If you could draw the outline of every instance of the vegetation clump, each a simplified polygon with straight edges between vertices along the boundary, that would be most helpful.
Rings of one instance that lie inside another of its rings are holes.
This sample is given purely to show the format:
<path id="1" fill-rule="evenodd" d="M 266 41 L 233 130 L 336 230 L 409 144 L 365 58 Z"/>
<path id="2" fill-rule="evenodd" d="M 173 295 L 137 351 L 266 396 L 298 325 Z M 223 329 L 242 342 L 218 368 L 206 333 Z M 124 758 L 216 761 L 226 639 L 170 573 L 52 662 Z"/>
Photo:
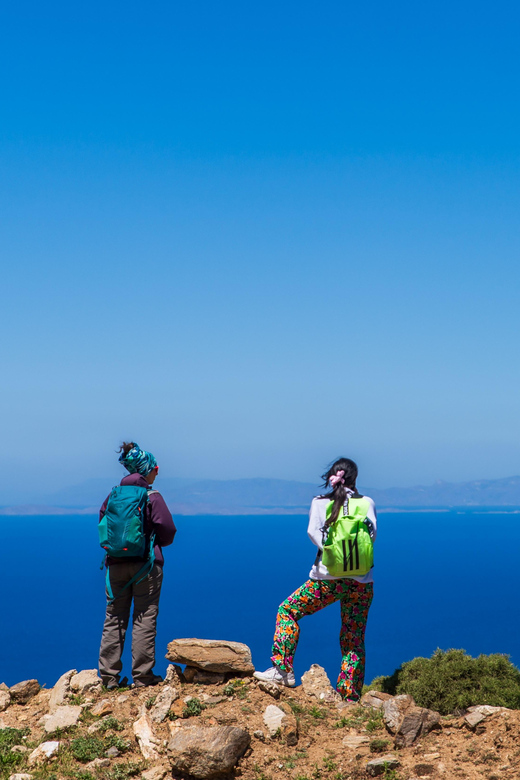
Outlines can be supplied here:
<path id="1" fill-rule="evenodd" d="M 444 651 L 437 649 L 430 659 L 419 657 L 405 663 L 389 676 L 376 678 L 367 689 L 392 694 L 410 694 L 419 706 L 435 710 L 444 715 L 463 711 L 472 705 L 482 704 L 520 709 L 520 670 L 511 663 L 508 656 L 500 654 L 483 655 L 473 658 L 463 650 L 455 649 Z"/>

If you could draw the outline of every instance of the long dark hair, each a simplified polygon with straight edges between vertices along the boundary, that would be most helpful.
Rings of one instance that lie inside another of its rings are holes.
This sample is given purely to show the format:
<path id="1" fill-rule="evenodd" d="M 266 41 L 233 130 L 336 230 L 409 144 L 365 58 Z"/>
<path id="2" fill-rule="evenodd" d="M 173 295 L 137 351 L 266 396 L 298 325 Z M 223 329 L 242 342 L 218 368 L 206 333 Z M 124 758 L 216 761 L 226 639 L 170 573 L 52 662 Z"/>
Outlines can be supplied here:
<path id="1" fill-rule="evenodd" d="M 347 487 L 356 491 L 356 481 L 358 474 L 358 468 L 356 464 L 353 460 L 342 457 L 336 460 L 322 476 L 324 483 L 324 487 L 328 486 L 332 489 L 326 494 L 323 497 L 333 500 L 333 507 L 327 525 L 330 525 L 335 522 L 341 509 L 345 503 L 347 496 Z M 330 486 L 329 482 L 330 478 L 338 474 L 342 470 L 344 473 L 341 480 L 337 482 L 335 486 Z"/>

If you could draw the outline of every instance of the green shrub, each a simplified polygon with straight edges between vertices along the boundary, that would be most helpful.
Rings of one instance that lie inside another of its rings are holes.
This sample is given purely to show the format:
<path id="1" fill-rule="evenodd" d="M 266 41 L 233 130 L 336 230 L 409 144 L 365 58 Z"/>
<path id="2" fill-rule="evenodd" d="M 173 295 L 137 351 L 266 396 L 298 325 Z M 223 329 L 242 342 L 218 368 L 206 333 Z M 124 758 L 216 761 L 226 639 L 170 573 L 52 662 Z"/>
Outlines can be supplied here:
<path id="1" fill-rule="evenodd" d="M 70 752 L 76 760 L 82 763 L 87 763 L 104 755 L 106 749 L 105 742 L 100 738 L 92 736 L 88 736 L 86 737 L 78 737 L 72 740 L 70 744 Z"/>
<path id="2" fill-rule="evenodd" d="M 500 654 L 481 655 L 476 658 L 470 656 L 463 650 L 452 649 L 445 651 L 437 649 L 430 659 L 419 657 L 405 663 L 390 676 L 376 678 L 368 688 L 392 694 L 410 694 L 419 706 L 433 709 L 445 715 L 463 710 L 472 705 L 483 704 L 520 709 L 520 671 L 510 661 L 508 656 Z"/>
<path id="3" fill-rule="evenodd" d="M 23 762 L 23 756 L 15 752 L 11 752 L 11 748 L 16 745 L 24 745 L 23 737 L 31 733 L 28 728 L 19 729 L 13 728 L 5 728 L 0 730 L 0 770 L 9 770 L 17 764 Z"/>
<path id="4" fill-rule="evenodd" d="M 370 752 L 377 753 L 386 752 L 389 744 L 389 740 L 383 739 L 372 739 L 369 745 Z"/>
<path id="5" fill-rule="evenodd" d="M 199 700 L 198 698 L 194 697 L 187 702 L 183 710 L 183 716 L 186 718 L 200 715 L 203 710 L 206 709 L 206 705 Z"/>

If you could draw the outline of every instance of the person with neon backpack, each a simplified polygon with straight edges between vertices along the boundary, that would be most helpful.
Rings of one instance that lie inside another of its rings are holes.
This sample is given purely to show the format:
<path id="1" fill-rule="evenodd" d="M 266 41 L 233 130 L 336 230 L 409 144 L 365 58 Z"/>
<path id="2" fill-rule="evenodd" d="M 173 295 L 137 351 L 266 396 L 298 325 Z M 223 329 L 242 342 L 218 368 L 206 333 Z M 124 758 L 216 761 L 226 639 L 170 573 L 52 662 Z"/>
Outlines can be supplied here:
<path id="1" fill-rule="evenodd" d="M 99 656 L 99 674 L 104 685 L 110 690 L 125 684 L 127 679 L 120 681 L 122 666 L 121 657 L 133 602 L 132 654 L 132 674 L 134 687 L 154 685 L 162 681 L 160 675 L 154 675 L 156 626 L 164 563 L 162 548 L 171 544 L 177 531 L 172 517 L 161 494 L 151 488 L 159 470 L 155 457 L 149 452 L 143 450 L 134 442 L 124 442 L 119 449 L 119 461 L 129 472 L 111 492 L 101 507 L 98 526 L 100 543 L 105 551 L 107 605 Z"/>
<path id="2" fill-rule="evenodd" d="M 256 679 L 292 687 L 296 684 L 293 669 L 294 657 L 299 637 L 299 620 L 339 600 L 341 608 L 340 644 L 342 656 L 341 668 L 336 688 L 344 700 L 355 703 L 360 698 L 364 680 L 365 655 L 364 638 L 367 618 L 373 595 L 373 545 L 377 532 L 377 516 L 373 500 L 358 493 L 356 487 L 358 469 L 353 460 L 339 457 L 322 476 L 325 487 L 330 486 L 330 492 L 313 499 L 310 510 L 308 533 L 311 540 L 319 549 L 308 580 L 281 604 L 278 611 L 271 658 L 273 666 L 264 672 L 254 672 Z"/>

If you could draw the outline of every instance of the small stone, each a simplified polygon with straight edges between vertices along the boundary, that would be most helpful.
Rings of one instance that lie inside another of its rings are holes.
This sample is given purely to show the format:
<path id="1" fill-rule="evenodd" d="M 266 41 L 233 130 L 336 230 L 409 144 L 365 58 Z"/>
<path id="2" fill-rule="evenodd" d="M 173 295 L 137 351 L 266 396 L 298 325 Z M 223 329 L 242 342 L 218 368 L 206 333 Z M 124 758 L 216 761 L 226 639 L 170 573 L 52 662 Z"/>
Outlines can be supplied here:
<path id="1" fill-rule="evenodd" d="M 118 704 L 122 704 L 128 701 L 129 700 L 129 696 L 126 694 L 122 694 L 118 696 L 117 696 L 116 700 Z"/>
<path id="2" fill-rule="evenodd" d="M 341 741 L 344 746 L 355 750 L 361 747 L 369 744 L 370 741 L 369 737 L 352 735 L 348 735 Z"/>
<path id="3" fill-rule="evenodd" d="M 16 684 L 10 688 L 10 696 L 13 703 L 24 705 L 31 699 L 38 694 L 40 690 L 40 686 L 37 680 L 33 679 L 29 680 L 23 681 Z"/>
<path id="4" fill-rule="evenodd" d="M 145 712 L 133 725 L 133 730 L 143 757 L 147 760 L 155 760 L 159 758 L 159 754 L 157 750 L 158 740 L 154 734 L 148 715 Z"/>
<path id="5" fill-rule="evenodd" d="M 288 746 L 293 746 L 297 744 L 298 736 L 297 722 L 293 715 L 289 715 L 275 705 L 268 705 L 264 713 L 263 719 L 272 739 L 279 732 L 282 737 Z"/>
<path id="6" fill-rule="evenodd" d="M 9 706 L 11 702 L 11 695 L 9 690 L 0 689 L 0 712 L 5 711 Z"/>
<path id="7" fill-rule="evenodd" d="M 65 703 L 70 691 L 70 681 L 73 676 L 77 674 L 77 670 L 73 669 L 68 671 L 60 677 L 54 686 L 50 694 L 49 706 L 50 714 L 59 706 Z"/>
<path id="8" fill-rule="evenodd" d="M 120 751 L 115 746 L 111 746 L 106 752 L 106 756 L 109 758 L 115 758 L 119 757 L 120 753 Z"/>
<path id="9" fill-rule="evenodd" d="M 304 691 L 307 695 L 315 698 L 323 702 L 332 702 L 341 700 L 339 693 L 333 688 L 324 668 L 317 664 L 312 664 L 309 670 L 303 674 L 301 680 Z"/>
<path id="10" fill-rule="evenodd" d="M 274 705 L 269 705 L 265 710 L 263 718 L 265 724 L 271 737 L 275 736 L 279 729 L 281 730 L 282 721 L 286 717 L 286 713 L 278 707 Z"/>
<path id="11" fill-rule="evenodd" d="M 11 775 L 8 780 L 32 780 L 32 775 L 25 773 L 18 773 Z"/>
<path id="12" fill-rule="evenodd" d="M 70 689 L 76 693 L 84 693 L 87 691 L 101 688 L 101 680 L 96 669 L 90 669 L 88 670 L 83 670 L 71 677 L 70 682 Z"/>
<path id="13" fill-rule="evenodd" d="M 11 747 L 11 751 L 12 753 L 23 754 L 28 753 L 30 749 L 27 746 L 23 745 L 13 745 L 15 746 Z"/>
<path id="14" fill-rule="evenodd" d="M 94 771 L 99 768 L 105 768 L 109 766 L 111 762 L 109 758 L 98 758 L 100 757 L 94 759 L 85 766 L 86 771 Z"/>
<path id="15" fill-rule="evenodd" d="M 260 681 L 258 685 L 259 689 L 276 699 L 279 699 L 281 695 L 281 688 L 276 683 L 272 682 Z"/>
<path id="16" fill-rule="evenodd" d="M 161 766 L 155 766 L 141 773 L 141 777 L 145 780 L 163 780 L 163 779 L 169 771 L 167 767 Z"/>
<path id="17" fill-rule="evenodd" d="M 113 703 L 108 699 L 103 699 L 91 708 L 91 713 L 97 717 L 106 715 L 112 713 L 113 709 Z"/>
<path id="18" fill-rule="evenodd" d="M 41 763 L 49 759 L 56 754 L 60 746 L 60 741 L 49 741 L 41 744 L 28 756 L 28 765 L 31 766 Z"/>
<path id="19" fill-rule="evenodd" d="M 178 693 L 176 689 L 170 686 L 165 686 L 161 692 L 158 695 L 150 711 L 150 717 L 153 722 L 160 723 L 164 721 L 174 700 L 178 698 Z"/>
<path id="20" fill-rule="evenodd" d="M 366 771 L 371 776 L 376 776 L 385 774 L 387 768 L 390 770 L 397 769 L 400 765 L 400 760 L 394 755 L 386 755 L 379 758 L 373 759 L 366 764 Z"/>
<path id="21" fill-rule="evenodd" d="M 439 759 L 441 754 L 439 753 L 429 753 L 431 754 L 426 754 L 422 757 L 425 761 L 429 761 Z"/>
<path id="22" fill-rule="evenodd" d="M 251 658 L 251 652 L 248 646 L 242 643 L 220 640 L 210 640 L 190 638 L 183 638 L 169 642 L 166 658 L 171 661 L 183 664 L 210 672 L 223 673 L 254 673 L 254 668 Z"/>
<path id="23" fill-rule="evenodd" d="M 215 705 L 223 702 L 228 700 L 227 696 L 214 695 L 202 694 L 201 698 L 203 702 L 209 705 Z"/>
<path id="24" fill-rule="evenodd" d="M 81 717 L 82 709 L 80 706 L 73 706 L 63 705 L 56 708 L 52 714 L 44 715 L 39 722 L 48 734 L 52 733 L 58 729 L 65 729 L 77 725 L 80 715 Z"/>
<path id="25" fill-rule="evenodd" d="M 265 735 L 263 731 L 259 730 L 256 730 L 253 732 L 253 736 L 257 739 L 262 742 L 265 742 Z"/>
<path id="26" fill-rule="evenodd" d="M 182 670 L 180 666 L 176 664 L 169 664 L 167 668 L 166 674 L 164 680 L 165 684 L 176 684 L 180 685 L 185 682 L 184 676 Z"/>
<path id="27" fill-rule="evenodd" d="M 376 691 L 370 691 L 363 695 L 360 701 L 361 706 L 370 707 L 377 710 L 382 709 L 384 701 L 388 700 L 393 697 L 389 694 L 385 693 Z"/>

